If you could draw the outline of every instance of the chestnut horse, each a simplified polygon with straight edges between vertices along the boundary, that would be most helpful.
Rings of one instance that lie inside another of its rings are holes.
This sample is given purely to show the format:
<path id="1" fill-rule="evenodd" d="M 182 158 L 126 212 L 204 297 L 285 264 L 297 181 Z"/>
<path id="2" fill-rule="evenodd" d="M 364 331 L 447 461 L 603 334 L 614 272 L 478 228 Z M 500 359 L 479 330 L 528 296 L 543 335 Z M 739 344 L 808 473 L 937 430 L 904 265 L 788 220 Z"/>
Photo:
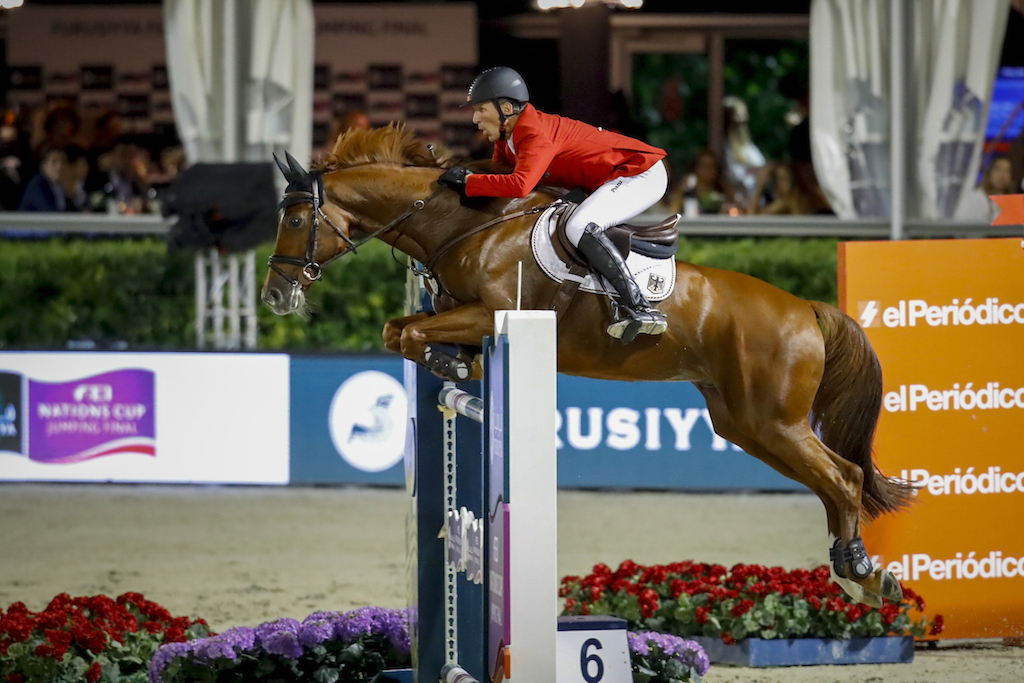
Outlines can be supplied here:
<path id="1" fill-rule="evenodd" d="M 677 262 L 675 291 L 657 306 L 668 318 L 668 328 L 661 336 L 641 336 L 628 345 L 605 334 L 612 317 L 608 297 L 580 292 L 558 324 L 558 372 L 608 380 L 692 382 L 705 397 L 715 431 L 786 476 L 814 490 L 826 507 L 834 577 L 853 598 L 874 606 L 901 596 L 900 584 L 885 568 L 874 568 L 860 538 L 862 521 L 908 505 L 913 491 L 904 481 L 883 476 L 872 461 L 872 443 L 881 403 L 882 377 L 879 362 L 859 324 L 827 303 L 805 301 L 746 274 Z M 529 240 L 537 209 L 556 199 L 540 189 L 521 199 L 465 199 L 435 182 L 449 160 L 433 158 L 433 150 L 399 125 L 366 131 L 352 130 L 339 137 L 332 153 L 307 172 L 288 154 L 288 166 L 278 162 L 289 183 L 283 200 L 275 251 L 262 292 L 262 300 L 281 316 L 304 308 L 304 291 L 319 277 L 322 267 L 371 238 L 380 239 L 424 265 L 439 286 L 434 313 L 419 313 L 389 321 L 382 332 L 386 347 L 451 379 L 466 379 L 470 371 L 462 361 L 438 364 L 430 344 L 480 347 L 484 336 L 493 333 L 494 311 L 516 308 L 521 261 L 521 308 L 548 309 L 557 286 L 534 261 Z"/>

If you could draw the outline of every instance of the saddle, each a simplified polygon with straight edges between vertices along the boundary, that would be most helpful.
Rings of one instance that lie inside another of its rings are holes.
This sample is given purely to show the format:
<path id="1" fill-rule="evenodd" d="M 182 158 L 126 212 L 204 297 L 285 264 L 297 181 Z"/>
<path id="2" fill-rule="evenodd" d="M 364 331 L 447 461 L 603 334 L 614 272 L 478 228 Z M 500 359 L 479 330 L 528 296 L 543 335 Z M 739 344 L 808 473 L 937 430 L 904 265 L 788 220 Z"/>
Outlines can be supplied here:
<path id="1" fill-rule="evenodd" d="M 678 232 L 676 225 L 681 217 L 675 214 L 653 225 L 618 224 L 607 228 L 605 233 L 625 260 L 631 251 L 656 259 L 673 258 L 678 250 Z M 578 207 L 574 193 L 570 193 L 562 198 L 561 206 L 555 208 L 558 213 L 556 226 L 551 238 L 556 255 L 567 265 L 570 274 L 561 284 L 552 299 L 551 309 L 556 310 L 556 320 L 560 320 L 569 307 L 590 267 L 582 255 L 566 234 L 566 223 Z"/>

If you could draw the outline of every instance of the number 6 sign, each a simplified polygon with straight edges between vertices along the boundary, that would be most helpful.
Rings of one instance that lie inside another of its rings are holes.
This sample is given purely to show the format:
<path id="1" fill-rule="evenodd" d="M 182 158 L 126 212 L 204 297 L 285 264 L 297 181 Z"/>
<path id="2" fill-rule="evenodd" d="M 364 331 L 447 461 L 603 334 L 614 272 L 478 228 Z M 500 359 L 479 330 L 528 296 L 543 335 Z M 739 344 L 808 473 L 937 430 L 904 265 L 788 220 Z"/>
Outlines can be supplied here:
<path id="1" fill-rule="evenodd" d="M 632 683 L 632 675 L 626 635 L 626 620 L 605 616 L 574 616 L 558 618 L 557 661 L 557 683 Z"/>

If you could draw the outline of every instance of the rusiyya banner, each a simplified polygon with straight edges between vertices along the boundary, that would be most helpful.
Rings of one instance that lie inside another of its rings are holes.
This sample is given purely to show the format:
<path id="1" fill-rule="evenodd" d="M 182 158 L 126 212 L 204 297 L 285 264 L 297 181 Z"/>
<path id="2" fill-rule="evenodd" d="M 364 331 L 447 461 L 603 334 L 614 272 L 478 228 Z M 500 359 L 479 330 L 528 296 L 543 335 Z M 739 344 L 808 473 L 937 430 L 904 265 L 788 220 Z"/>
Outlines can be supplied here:
<path id="1" fill-rule="evenodd" d="M 0 480 L 242 483 L 283 484 L 288 483 L 289 440 L 289 401 L 288 356 L 280 354 L 0 353 Z"/>

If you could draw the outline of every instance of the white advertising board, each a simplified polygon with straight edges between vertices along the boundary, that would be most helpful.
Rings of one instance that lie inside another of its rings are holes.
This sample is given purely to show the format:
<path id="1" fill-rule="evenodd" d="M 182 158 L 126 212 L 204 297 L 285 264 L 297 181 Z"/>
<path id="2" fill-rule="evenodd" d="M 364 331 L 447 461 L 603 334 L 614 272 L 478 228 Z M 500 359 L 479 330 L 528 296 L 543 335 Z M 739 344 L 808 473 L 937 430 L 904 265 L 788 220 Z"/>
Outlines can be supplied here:
<path id="1" fill-rule="evenodd" d="M 289 357 L 284 354 L 2 352 L 0 356 L 0 481 L 65 481 L 272 484 L 289 483 Z"/>

